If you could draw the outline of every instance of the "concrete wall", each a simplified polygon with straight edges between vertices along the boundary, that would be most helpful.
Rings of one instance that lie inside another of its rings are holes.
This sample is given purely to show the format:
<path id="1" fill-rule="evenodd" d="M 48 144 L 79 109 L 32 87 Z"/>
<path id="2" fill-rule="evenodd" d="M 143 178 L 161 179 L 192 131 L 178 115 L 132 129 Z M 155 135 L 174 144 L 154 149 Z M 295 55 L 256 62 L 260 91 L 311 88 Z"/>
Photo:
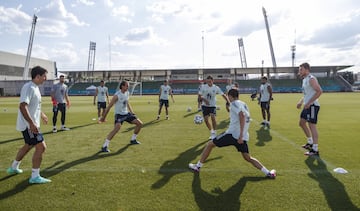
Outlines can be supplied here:
<path id="1" fill-rule="evenodd" d="M 0 51 L 0 81 L 9 80 L 23 80 L 23 77 L 22 77 L 24 69 L 25 64 L 26 56 L 11 53 Z M 56 63 L 53 61 L 31 57 L 30 61 L 29 66 L 30 69 L 35 66 L 41 66 L 46 69 L 48 70 L 48 72 L 47 76 L 48 80 L 54 80 L 55 78 L 56 67 Z M 29 72 L 29 76 L 27 80 L 31 80 L 30 70 Z"/>

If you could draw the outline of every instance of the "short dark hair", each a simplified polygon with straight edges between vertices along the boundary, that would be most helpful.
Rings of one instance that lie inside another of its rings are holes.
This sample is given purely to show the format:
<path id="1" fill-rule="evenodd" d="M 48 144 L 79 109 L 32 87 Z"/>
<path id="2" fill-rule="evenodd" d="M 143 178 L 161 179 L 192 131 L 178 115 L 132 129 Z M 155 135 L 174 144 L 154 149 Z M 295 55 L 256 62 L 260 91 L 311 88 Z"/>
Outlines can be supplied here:
<path id="1" fill-rule="evenodd" d="M 125 84 L 129 83 L 126 81 L 122 81 L 120 84 L 119 88 L 121 89 L 124 85 L 125 87 Z"/>
<path id="2" fill-rule="evenodd" d="M 31 71 L 31 75 L 32 79 L 36 78 L 37 75 L 43 76 L 42 75 L 49 72 L 46 70 L 46 69 L 39 66 L 36 66 L 32 68 Z"/>
<path id="3" fill-rule="evenodd" d="M 207 79 L 213 80 L 213 78 L 210 74 L 208 77 L 207 75 Z"/>
<path id="4" fill-rule="evenodd" d="M 239 96 L 239 91 L 236 89 L 231 89 L 228 91 L 228 95 L 233 97 L 234 98 L 238 98 Z"/>
<path id="5" fill-rule="evenodd" d="M 310 66 L 309 63 L 305 62 L 306 63 L 303 63 L 299 66 L 302 67 L 305 69 L 310 70 Z"/>
<path id="6" fill-rule="evenodd" d="M 264 75 L 261 79 L 267 80 L 267 77 L 265 76 Z"/>

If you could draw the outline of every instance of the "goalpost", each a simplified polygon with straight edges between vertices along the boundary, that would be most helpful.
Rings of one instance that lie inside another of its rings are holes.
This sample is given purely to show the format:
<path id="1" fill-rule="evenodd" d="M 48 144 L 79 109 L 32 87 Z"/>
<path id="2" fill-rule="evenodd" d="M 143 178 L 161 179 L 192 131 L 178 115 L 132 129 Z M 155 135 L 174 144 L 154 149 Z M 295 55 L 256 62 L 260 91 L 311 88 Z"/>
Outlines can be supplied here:
<path id="1" fill-rule="evenodd" d="M 136 93 L 135 94 L 139 94 L 137 95 L 142 96 L 142 82 L 132 81 L 128 81 L 129 85 L 129 89 L 128 89 L 130 96 L 134 95 L 134 93 L 134 92 L 136 89 L 138 85 L 139 87 L 139 91 L 140 92 Z M 119 82 L 118 87 L 120 87 L 120 83 L 122 82 Z"/>

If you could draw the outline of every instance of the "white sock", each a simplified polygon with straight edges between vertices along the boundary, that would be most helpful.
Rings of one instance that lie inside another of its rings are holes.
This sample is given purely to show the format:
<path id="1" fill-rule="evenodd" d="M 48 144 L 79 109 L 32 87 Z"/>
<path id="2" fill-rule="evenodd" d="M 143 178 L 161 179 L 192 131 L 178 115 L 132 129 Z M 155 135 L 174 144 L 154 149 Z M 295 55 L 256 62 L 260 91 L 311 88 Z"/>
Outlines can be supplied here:
<path id="1" fill-rule="evenodd" d="M 108 147 L 110 142 L 110 140 L 106 139 L 105 140 L 105 141 L 103 145 L 103 147 Z"/>
<path id="2" fill-rule="evenodd" d="M 14 160 L 11 167 L 13 168 L 11 169 L 18 169 L 21 162 L 22 161 L 18 161 Z"/>
<path id="3" fill-rule="evenodd" d="M 61 128 L 65 128 L 65 125 L 62 125 Z"/>
<path id="4" fill-rule="evenodd" d="M 201 168 L 203 166 L 203 162 L 202 164 L 199 160 L 197 164 L 196 163 L 197 167 Z"/>
<path id="5" fill-rule="evenodd" d="M 307 140 L 308 138 L 308 143 L 311 144 L 313 144 L 313 141 L 312 137 L 308 137 Z"/>
<path id="6" fill-rule="evenodd" d="M 266 167 L 262 167 L 261 170 L 266 176 L 269 172 L 269 171 Z"/>
<path id="7" fill-rule="evenodd" d="M 137 134 L 133 134 L 131 138 L 131 140 L 136 140 Z"/>
<path id="8" fill-rule="evenodd" d="M 318 144 L 313 144 L 312 148 L 314 151 L 318 151 Z"/>
<path id="9" fill-rule="evenodd" d="M 40 176 L 40 169 L 38 168 L 36 169 L 32 168 L 32 171 L 31 178 L 35 178 L 39 176 Z"/>

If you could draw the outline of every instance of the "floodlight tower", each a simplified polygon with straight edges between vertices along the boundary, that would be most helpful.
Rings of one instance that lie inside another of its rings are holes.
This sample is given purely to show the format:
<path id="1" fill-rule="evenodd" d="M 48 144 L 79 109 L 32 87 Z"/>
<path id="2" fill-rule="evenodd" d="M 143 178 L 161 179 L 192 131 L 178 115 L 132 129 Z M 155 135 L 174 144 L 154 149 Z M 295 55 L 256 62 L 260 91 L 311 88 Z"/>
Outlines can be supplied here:
<path id="1" fill-rule="evenodd" d="M 240 55 L 241 67 L 243 68 L 247 68 L 247 65 L 246 58 L 244 45 L 243 38 L 238 38 L 238 42 Z"/>
<path id="2" fill-rule="evenodd" d="M 277 77 L 277 72 L 276 68 L 277 68 L 274 52 L 272 42 L 270 33 L 269 26 L 267 18 L 266 11 L 264 7 L 262 7 L 263 14 L 264 16 L 265 22 L 267 33 L 269 44 L 271 56 L 274 70 L 275 76 L 277 79 L 278 75 Z"/>
<path id="3" fill-rule="evenodd" d="M 90 41 L 89 51 L 88 64 L 88 77 L 89 75 L 89 71 L 93 71 L 91 73 L 92 78 L 93 76 L 93 75 L 95 60 L 96 44 L 95 42 Z"/>
<path id="4" fill-rule="evenodd" d="M 24 69 L 23 76 L 23 80 L 27 80 L 28 79 L 29 71 L 29 64 L 31 56 L 33 40 L 34 38 L 35 28 L 37 21 L 37 16 L 34 14 L 33 16 L 32 27 L 31 29 L 29 42 L 28 47 L 26 58 Z"/>

